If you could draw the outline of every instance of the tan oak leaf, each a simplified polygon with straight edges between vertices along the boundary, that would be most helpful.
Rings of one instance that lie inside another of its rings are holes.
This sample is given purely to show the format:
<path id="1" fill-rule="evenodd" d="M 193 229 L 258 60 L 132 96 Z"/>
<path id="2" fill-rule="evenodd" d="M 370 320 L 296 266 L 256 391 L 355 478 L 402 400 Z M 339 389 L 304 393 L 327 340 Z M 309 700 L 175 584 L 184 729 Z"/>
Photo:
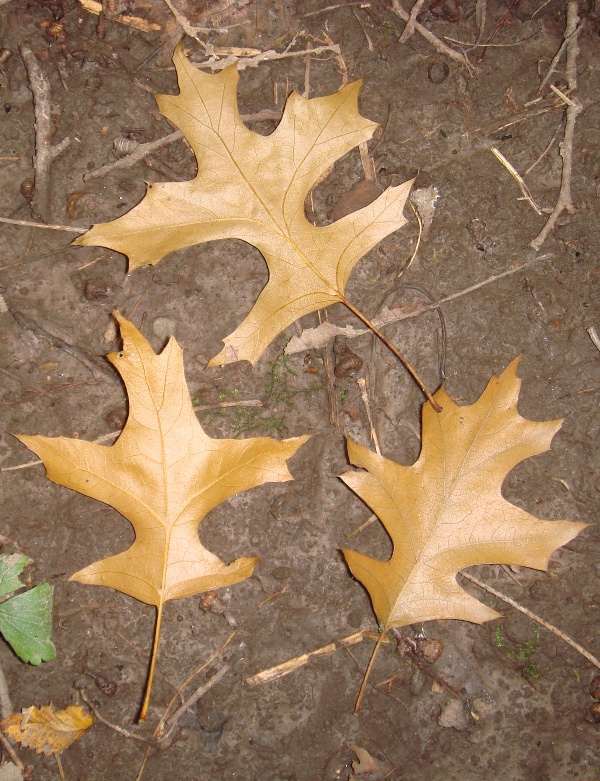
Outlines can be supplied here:
<path id="1" fill-rule="evenodd" d="M 343 474 L 340 478 L 363 499 L 383 523 L 395 546 L 390 560 L 383 562 L 348 549 L 342 549 L 350 571 L 367 588 L 383 635 L 388 629 L 435 619 L 457 619 L 479 623 L 496 618 L 499 614 L 468 594 L 455 580 L 460 569 L 479 564 L 508 564 L 546 570 L 551 553 L 577 535 L 587 524 L 539 519 L 505 500 L 500 490 L 507 473 L 526 458 L 547 451 L 562 421 L 532 422 L 520 416 L 517 411 L 520 382 L 516 375 L 518 357 L 499 378 L 493 377 L 481 397 L 471 406 L 458 406 L 442 388 L 433 396 L 444 410 L 437 414 L 428 403 L 422 407 L 422 451 L 413 466 L 402 466 L 348 440 L 349 461 L 362 470 Z"/>
<path id="2" fill-rule="evenodd" d="M 129 398 L 129 418 L 118 440 L 111 447 L 63 437 L 19 436 L 20 440 L 43 460 L 50 480 L 113 506 L 131 522 L 137 535 L 130 549 L 81 569 L 70 578 L 83 583 L 110 587 L 157 607 L 157 626 L 147 698 L 150 688 L 164 602 L 235 584 L 251 575 L 258 559 L 244 556 L 227 565 L 203 546 L 198 537 L 198 524 L 217 505 L 236 494 L 261 484 L 292 479 L 285 463 L 309 437 L 305 436 L 280 441 L 267 437 L 244 439 L 213 439 L 204 432 L 194 413 L 184 374 L 182 350 L 173 338 L 158 356 L 132 323 L 117 315 L 123 339 L 123 350 L 107 356 L 123 377 Z"/>
<path id="3" fill-rule="evenodd" d="M 76 244 L 104 246 L 128 255 L 131 270 L 144 264 L 154 264 L 173 251 L 209 240 L 240 238 L 261 250 L 269 269 L 269 280 L 246 319 L 224 341 L 225 347 L 208 365 L 219 365 L 243 359 L 255 363 L 271 341 L 300 316 L 342 301 L 365 321 L 343 294 L 353 267 L 376 243 L 404 224 L 403 210 L 412 182 L 389 188 L 370 204 L 328 226 L 316 227 L 305 218 L 305 197 L 339 157 L 371 137 L 377 125 L 358 114 L 357 100 L 361 82 L 351 83 L 334 94 L 306 100 L 295 92 L 288 98 L 281 122 L 273 133 L 265 137 L 246 128 L 239 115 L 236 97 L 238 74 L 235 64 L 214 75 L 201 72 L 184 57 L 181 46 L 173 54 L 180 90 L 179 95 L 158 95 L 157 100 L 161 113 L 182 131 L 197 157 L 198 171 L 193 181 L 151 184 L 142 202 L 116 221 L 97 225 L 76 240 Z"/>

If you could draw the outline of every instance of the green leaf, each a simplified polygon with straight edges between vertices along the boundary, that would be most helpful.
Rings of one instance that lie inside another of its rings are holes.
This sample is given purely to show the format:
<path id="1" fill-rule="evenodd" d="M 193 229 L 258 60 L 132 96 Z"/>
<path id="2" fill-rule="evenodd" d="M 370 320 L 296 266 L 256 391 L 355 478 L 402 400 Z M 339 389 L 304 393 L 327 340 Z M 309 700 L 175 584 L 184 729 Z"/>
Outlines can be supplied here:
<path id="1" fill-rule="evenodd" d="M 10 555 L 6 554 L 0 556 L 0 597 L 4 596 L 23 587 L 24 584 L 19 580 L 19 575 L 31 560 L 24 554 L 15 553 Z"/>
<path id="2" fill-rule="evenodd" d="M 38 666 L 43 661 L 52 661 L 55 657 L 56 651 L 51 639 L 51 625 L 53 588 L 48 584 L 41 584 L 27 591 L 20 593 L 0 604 L 0 631 L 17 655 L 24 661 Z M 29 561 L 28 557 L 21 554 L 0 555 L 0 597 L 23 587 L 19 579 L 20 574 Z"/>

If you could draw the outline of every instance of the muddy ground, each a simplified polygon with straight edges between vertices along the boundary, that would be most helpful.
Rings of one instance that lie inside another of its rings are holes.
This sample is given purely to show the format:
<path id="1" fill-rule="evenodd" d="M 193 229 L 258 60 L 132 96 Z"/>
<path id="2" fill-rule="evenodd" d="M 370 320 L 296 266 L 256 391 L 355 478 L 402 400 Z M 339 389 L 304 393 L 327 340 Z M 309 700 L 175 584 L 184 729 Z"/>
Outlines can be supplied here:
<path id="1" fill-rule="evenodd" d="M 183 719 L 176 743 L 148 757 L 144 778 L 189 781 L 332 781 L 351 777 L 352 744 L 370 752 L 380 767 L 364 779 L 591 780 L 600 774 L 599 727 L 590 716 L 589 684 L 597 669 L 555 635 L 463 579 L 465 589 L 505 615 L 491 623 L 432 622 L 403 631 L 442 640 L 444 651 L 436 663 L 383 645 L 359 716 L 352 710 L 373 640 L 313 660 L 285 678 L 250 689 L 245 679 L 264 669 L 376 625 L 367 592 L 350 575 L 338 550 L 344 544 L 384 560 L 392 547 L 379 522 L 347 541 L 371 513 L 336 477 L 348 468 L 343 434 L 369 445 L 369 426 L 355 378 L 369 372 L 374 423 L 384 455 L 409 465 L 419 453 L 421 393 L 385 348 L 366 336 L 345 343 L 363 362 L 362 368 L 335 379 L 340 425 L 330 425 L 323 353 L 316 350 L 282 358 L 294 328 L 279 336 L 253 370 L 247 362 L 206 370 L 204 366 L 249 310 L 268 277 L 259 251 L 238 240 L 199 245 L 127 275 L 125 257 L 103 249 L 71 247 L 72 233 L 5 225 L 0 228 L 0 286 L 7 310 L 0 313 L 1 467 L 26 463 L 32 456 L 10 433 L 77 436 L 91 440 L 121 427 L 126 415 L 125 389 L 16 323 L 15 311 L 97 359 L 120 346 L 110 325 L 114 308 L 133 319 L 158 352 L 173 329 L 184 350 L 188 387 L 198 406 L 258 398 L 263 408 L 211 408 L 198 416 L 211 437 L 315 435 L 290 464 L 296 482 L 261 486 L 221 504 L 201 525 L 202 542 L 226 561 L 249 554 L 261 557 L 253 577 L 221 593 L 221 612 L 203 611 L 200 596 L 167 604 L 149 719 L 136 726 L 153 629 L 153 609 L 116 592 L 67 581 L 73 572 L 130 546 L 134 531 L 115 510 L 45 480 L 43 466 L 2 473 L 2 533 L 35 561 L 32 579 L 53 584 L 56 660 L 37 668 L 23 664 L 0 642 L 0 660 L 15 708 L 80 703 L 79 686 L 108 721 L 148 738 L 176 689 L 240 627 L 228 647 L 186 691 L 186 696 L 230 659 L 231 669 Z M 482 41 L 496 46 L 469 50 L 475 73 L 437 51 L 418 34 L 400 44 L 404 23 L 380 2 L 323 9 L 319 2 L 254 3 L 236 7 L 215 23 L 235 25 L 206 37 L 215 45 L 284 50 L 294 31 L 305 31 L 293 47 L 316 46 L 326 33 L 340 48 L 350 79 L 362 78 L 361 113 L 386 128 L 381 139 L 369 143 L 382 186 L 416 176 L 415 187 L 436 186 L 440 195 L 433 223 L 409 269 L 398 279 L 414 248 L 419 229 L 415 217 L 361 260 L 350 279 L 347 296 L 371 317 L 382 308 L 441 299 L 537 257 L 529 245 L 548 217 L 536 213 L 489 148 L 494 145 L 523 173 L 556 140 L 525 179 L 538 206 L 551 209 L 559 193 L 564 115 L 561 106 L 519 121 L 563 39 L 566 2 L 489 2 Z M 600 355 L 586 331 L 598 320 L 600 62 L 597 11 L 583 0 L 577 90 L 584 108 L 576 124 L 572 189 L 576 211 L 563 214 L 533 264 L 443 305 L 445 337 L 436 311 L 388 326 L 387 333 L 435 389 L 441 382 L 440 348 L 445 345 L 447 390 L 460 403 L 473 403 L 489 379 L 522 352 L 520 414 L 534 420 L 565 419 L 551 451 L 520 464 L 504 482 L 504 497 L 541 518 L 586 521 L 591 526 L 552 557 L 549 573 L 478 566 L 471 572 L 572 636 L 593 654 L 600 655 L 600 534 L 595 523 L 600 476 L 596 452 Z M 97 37 L 97 18 L 73 2 L 38 3 L 13 0 L 0 9 L 0 44 L 12 53 L 0 70 L 0 214 L 32 221 L 20 184 L 33 177 L 34 131 L 32 97 L 17 44 L 28 39 L 51 83 L 55 142 L 69 134 L 72 142 L 52 167 L 52 220 L 79 228 L 114 219 L 139 202 L 149 182 L 192 178 L 196 161 L 183 142 L 172 143 L 132 167 L 84 183 L 83 174 L 113 160 L 114 138 L 146 142 L 171 132 L 151 93 L 176 92 L 176 78 L 156 32 L 140 32 L 107 19 L 104 39 Z M 68 780 L 136 779 L 146 749 L 144 743 L 124 737 L 99 722 L 61 757 Z M 305 91 L 305 57 L 290 57 L 243 71 L 239 90 L 241 113 L 281 109 L 287 90 Z M 473 42 L 477 35 L 474 3 L 425 3 L 420 21 L 438 36 Z M 316 224 L 327 224 L 336 200 L 364 176 L 357 151 L 341 159 L 307 205 Z M 310 97 L 337 91 L 342 79 L 338 60 L 326 54 L 310 61 Z M 18 749 L 38 780 L 58 778 L 55 760 Z M 164 26 L 170 14 L 156 3 L 137 10 Z M 353 323 L 352 316 L 337 305 L 328 314 L 335 323 Z M 564 58 L 550 82 L 565 89 Z M 93 675 L 117 685 L 112 696 L 97 687 Z M 202 60 L 199 44 L 185 37 L 187 52 Z M 267 135 L 276 125 L 263 121 L 251 129 Z M 315 326 L 316 315 L 303 318 L 302 327 Z M 56 11 L 63 33 L 50 26 Z"/>

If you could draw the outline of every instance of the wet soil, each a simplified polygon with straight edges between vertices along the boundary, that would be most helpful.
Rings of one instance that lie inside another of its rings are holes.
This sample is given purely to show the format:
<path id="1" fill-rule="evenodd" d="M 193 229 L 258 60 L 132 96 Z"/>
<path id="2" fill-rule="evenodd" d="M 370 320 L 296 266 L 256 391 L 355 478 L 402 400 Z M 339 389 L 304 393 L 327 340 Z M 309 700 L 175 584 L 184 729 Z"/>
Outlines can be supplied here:
<path id="1" fill-rule="evenodd" d="M 491 623 L 433 622 L 403 630 L 405 637 L 423 634 L 444 644 L 436 662 L 383 645 L 359 716 L 352 711 L 373 640 L 315 658 L 286 677 L 251 688 L 246 680 L 258 672 L 360 631 L 377 629 L 367 593 L 350 575 L 338 550 L 344 544 L 383 560 L 391 545 L 379 522 L 347 541 L 371 512 L 336 476 L 348 469 L 344 433 L 367 446 L 371 437 L 354 370 L 335 379 L 340 425 L 330 425 L 323 353 L 317 350 L 282 357 L 295 328 L 279 336 L 253 370 L 246 362 L 208 370 L 204 366 L 250 309 L 268 274 L 257 250 L 238 240 L 198 245 L 127 275 L 125 257 L 106 249 L 72 247 L 70 233 L 5 225 L 0 228 L 0 284 L 5 307 L 0 312 L 1 464 L 3 468 L 32 460 L 11 432 L 95 439 L 122 426 L 127 410 L 124 388 L 17 324 L 15 311 L 97 359 L 120 346 L 110 319 L 114 308 L 133 320 L 158 352 L 165 343 L 164 320 L 184 348 L 187 382 L 197 405 L 259 398 L 263 408 L 211 408 L 198 416 L 211 437 L 315 435 L 290 463 L 295 482 L 262 486 L 219 505 L 200 526 L 203 543 L 227 562 L 247 554 L 261 557 L 253 577 L 223 592 L 213 613 L 196 596 L 167 604 L 150 718 L 136 726 L 153 629 L 153 609 L 114 591 L 68 582 L 73 571 L 130 546 L 134 531 L 114 509 L 50 483 L 41 467 L 1 473 L 2 533 L 34 560 L 33 580 L 53 584 L 56 660 L 36 668 L 23 664 L 0 642 L 0 660 L 15 708 L 79 703 L 81 686 L 106 720 L 148 738 L 176 689 L 238 630 L 228 646 L 186 690 L 187 696 L 229 660 L 229 672 L 182 719 L 176 742 L 148 757 L 145 779 L 299 781 L 349 779 L 356 756 L 348 743 L 368 750 L 380 767 L 364 778 L 535 781 L 596 778 L 600 768 L 598 725 L 591 720 L 589 684 L 597 669 L 556 636 L 463 579 L 463 587 L 505 616 Z M 440 194 L 432 225 L 409 269 L 398 279 L 415 247 L 419 227 L 414 217 L 358 263 L 347 290 L 348 298 L 372 318 L 381 308 L 441 299 L 537 257 L 529 246 L 547 218 L 536 213 L 489 148 L 495 145 L 521 173 L 540 159 L 525 180 L 543 210 L 556 203 L 561 171 L 562 107 L 513 123 L 531 100 L 563 38 L 566 2 L 488 2 L 484 40 L 496 46 L 469 51 L 475 74 L 439 53 L 417 34 L 401 45 L 402 21 L 378 2 L 332 8 L 309 2 L 245 4 L 231 29 L 209 36 L 214 45 L 283 50 L 293 31 L 307 31 L 296 46 L 314 45 L 326 34 L 339 45 L 350 79 L 363 78 L 360 112 L 386 129 L 370 146 L 382 186 L 416 177 L 415 187 L 435 186 Z M 600 654 L 600 537 L 597 520 L 600 354 L 585 329 L 597 325 L 600 180 L 599 145 L 598 14 L 582 1 L 585 24 L 580 36 L 579 97 L 584 106 L 576 126 L 572 190 L 576 211 L 563 214 L 536 262 L 444 305 L 445 335 L 436 311 L 388 326 L 387 333 L 434 389 L 446 374 L 447 390 L 460 403 L 473 403 L 489 379 L 522 352 L 520 413 L 531 420 L 565 419 L 550 451 L 516 467 L 503 484 L 505 498 L 542 518 L 589 522 L 588 529 L 552 557 L 549 572 L 473 567 L 472 573 L 562 629 L 595 655 Z M 96 18 L 74 3 L 64 2 L 63 40 L 52 39 L 40 23 L 53 21 L 52 4 L 12 1 L 0 9 L 1 45 L 13 53 L 0 70 L 0 214 L 32 220 L 20 183 L 33 177 L 34 129 L 32 99 L 17 44 L 28 39 L 52 85 L 53 141 L 70 134 L 71 143 L 52 168 L 52 220 L 80 228 L 116 218 L 139 202 L 148 182 L 190 179 L 196 162 L 184 142 L 173 143 L 132 167 L 84 183 L 83 174 L 113 160 L 113 139 L 152 141 L 173 129 L 158 112 L 151 93 L 177 92 L 174 72 L 162 55 L 158 32 L 143 33 L 107 20 L 104 39 L 97 37 Z M 374 422 L 383 455 L 409 465 L 419 454 L 421 392 L 384 347 L 365 335 L 345 344 L 369 372 Z M 135 779 L 147 748 L 99 723 L 62 755 L 67 780 Z M 240 111 L 280 110 L 287 90 L 305 91 L 305 57 L 291 57 L 242 71 L 239 92 Z M 307 206 L 316 224 L 327 224 L 336 201 L 364 177 L 357 150 L 339 161 Z M 472 42 L 476 37 L 474 3 L 436 3 L 421 19 L 437 36 Z M 339 62 L 330 55 L 311 59 L 310 96 L 328 95 L 341 85 Z M 19 750 L 38 780 L 58 778 L 54 759 Z M 356 324 L 338 305 L 328 312 L 332 323 Z M 116 684 L 111 696 L 96 685 L 89 672 Z M 563 60 L 551 82 L 565 89 Z M 199 45 L 186 37 L 186 51 L 202 59 Z M 267 135 L 276 125 L 263 121 L 251 129 Z M 301 327 L 316 326 L 316 315 L 303 318 Z"/>

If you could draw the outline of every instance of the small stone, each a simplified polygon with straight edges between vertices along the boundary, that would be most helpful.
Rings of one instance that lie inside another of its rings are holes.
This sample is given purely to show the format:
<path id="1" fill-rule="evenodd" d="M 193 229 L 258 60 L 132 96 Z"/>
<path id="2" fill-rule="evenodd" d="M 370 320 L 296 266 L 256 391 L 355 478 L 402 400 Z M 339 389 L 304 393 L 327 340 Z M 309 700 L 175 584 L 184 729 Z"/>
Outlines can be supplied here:
<path id="1" fill-rule="evenodd" d="M 290 567 L 281 566 L 275 568 L 270 572 L 271 576 L 277 580 L 285 580 L 289 578 L 293 575 L 293 571 Z"/>
<path id="2" fill-rule="evenodd" d="M 440 726 L 446 728 L 453 728 L 459 731 L 463 731 L 469 729 L 472 725 L 472 717 L 461 701 L 456 699 L 450 699 L 442 709 L 437 721 Z"/>
<path id="3" fill-rule="evenodd" d="M 177 330 L 177 321 L 173 319 L 165 317 L 159 317 L 154 320 L 152 326 L 153 333 L 160 339 L 165 340 L 175 335 Z"/>
<path id="4" fill-rule="evenodd" d="M 290 523 L 298 523 L 303 517 L 308 510 L 306 498 L 292 491 L 288 491 L 275 498 L 270 507 L 270 513 L 276 520 L 283 521 Z"/>
<path id="5" fill-rule="evenodd" d="M 116 340 L 117 336 L 117 325 L 115 320 L 111 319 L 105 329 L 103 336 L 104 341 L 110 343 Z"/>
<path id="6" fill-rule="evenodd" d="M 600 674 L 595 675 L 590 684 L 590 693 L 593 698 L 600 701 Z"/>
<path id="7" fill-rule="evenodd" d="M 127 417 L 126 412 L 122 409 L 112 409 L 103 417 L 111 430 L 115 431 L 123 429 Z"/>
<path id="8" fill-rule="evenodd" d="M 101 299 L 108 297 L 110 290 L 108 286 L 88 278 L 85 283 L 84 286 L 83 294 L 86 300 L 91 301 Z"/>
<path id="9" fill-rule="evenodd" d="M 38 366 L 38 369 L 45 374 L 50 374 L 57 371 L 60 367 L 59 362 L 55 361 L 47 361 Z"/>

